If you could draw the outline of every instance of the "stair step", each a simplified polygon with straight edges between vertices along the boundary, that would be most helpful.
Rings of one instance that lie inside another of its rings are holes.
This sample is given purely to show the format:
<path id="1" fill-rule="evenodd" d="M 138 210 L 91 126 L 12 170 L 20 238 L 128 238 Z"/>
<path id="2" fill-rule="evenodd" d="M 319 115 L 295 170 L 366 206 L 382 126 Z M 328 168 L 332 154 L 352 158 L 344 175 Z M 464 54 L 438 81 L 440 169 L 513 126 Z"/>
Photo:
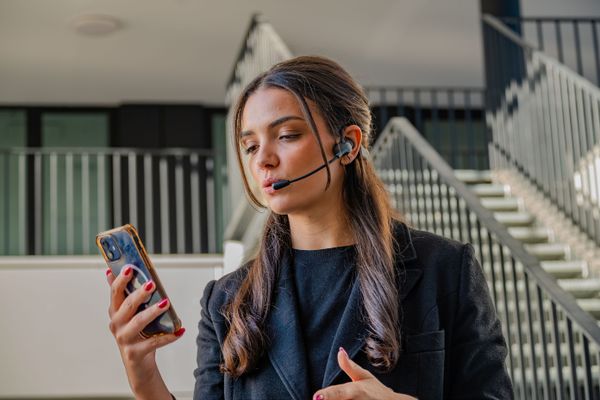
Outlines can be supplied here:
<path id="1" fill-rule="evenodd" d="M 589 313 L 597 319 L 600 319 L 600 299 L 596 298 L 592 299 L 578 299 L 577 302 L 583 310 L 584 310 Z"/>
<path id="2" fill-rule="evenodd" d="M 480 197 L 502 197 L 506 196 L 510 194 L 510 189 L 508 185 L 498 184 L 475 184 L 473 185 L 469 185 L 469 188 L 474 191 L 475 194 Z"/>
<path id="3" fill-rule="evenodd" d="M 600 279 L 584 278 L 580 279 L 560 279 L 556 282 L 565 290 L 571 293 L 574 297 L 579 298 L 588 298 L 597 296 L 600 292 Z"/>
<path id="4" fill-rule="evenodd" d="M 456 178 L 463 182 L 467 184 L 482 183 L 489 183 L 492 181 L 491 170 L 476 170 L 458 169 L 454 171 Z"/>
<path id="5" fill-rule="evenodd" d="M 525 247 L 528 252 L 535 256 L 540 260 L 563 260 L 570 255 L 570 250 L 568 246 L 564 244 L 560 243 L 539 243 L 535 244 L 526 244 Z"/>
<path id="6" fill-rule="evenodd" d="M 491 197 L 487 198 L 482 198 L 481 202 L 484 207 L 490 210 L 497 211 L 519 211 L 522 207 L 522 200 L 516 197 Z"/>
<path id="7" fill-rule="evenodd" d="M 586 268 L 586 262 L 581 260 L 555 260 L 553 261 L 541 261 L 540 263 L 543 269 L 547 272 L 552 275 L 556 278 L 574 278 L 582 276 L 583 272 Z"/>
<path id="8" fill-rule="evenodd" d="M 516 239 L 524 243 L 535 243 L 546 242 L 551 239 L 553 235 L 551 230 L 547 228 L 543 227 L 509 227 L 508 230 L 511 235 Z"/>
<path id="9" fill-rule="evenodd" d="M 502 211 L 500 212 L 494 212 L 495 218 L 501 223 L 506 226 L 526 226 L 531 225 L 534 221 L 533 215 L 528 212 L 524 211 L 516 212 L 506 212 Z"/>

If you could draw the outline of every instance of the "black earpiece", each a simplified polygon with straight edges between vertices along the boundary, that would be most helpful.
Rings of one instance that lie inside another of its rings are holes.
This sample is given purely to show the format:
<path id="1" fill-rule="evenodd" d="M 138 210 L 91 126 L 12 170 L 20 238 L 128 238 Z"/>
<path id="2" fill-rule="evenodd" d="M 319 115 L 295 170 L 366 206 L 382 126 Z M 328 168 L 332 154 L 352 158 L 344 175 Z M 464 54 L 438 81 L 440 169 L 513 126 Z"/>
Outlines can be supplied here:
<path id="1" fill-rule="evenodd" d="M 344 139 L 344 140 L 334 145 L 334 153 L 336 158 L 340 158 L 348 154 L 353 150 L 354 144 L 352 140 L 350 139 Z"/>

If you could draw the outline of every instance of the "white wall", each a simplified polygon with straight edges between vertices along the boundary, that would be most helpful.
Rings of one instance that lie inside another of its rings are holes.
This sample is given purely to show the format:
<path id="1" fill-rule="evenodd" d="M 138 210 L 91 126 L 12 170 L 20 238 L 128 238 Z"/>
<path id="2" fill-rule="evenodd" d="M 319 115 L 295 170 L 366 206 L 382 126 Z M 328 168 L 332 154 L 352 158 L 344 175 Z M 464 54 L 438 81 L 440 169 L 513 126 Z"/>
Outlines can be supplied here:
<path id="1" fill-rule="evenodd" d="M 108 329 L 108 287 L 104 274 L 105 267 L 101 257 L 0 257 L 0 390 L 0 398 L 21 397 L 29 398 L 50 397 L 130 396 L 130 391 L 116 345 Z M 195 366 L 195 340 L 200 310 L 199 301 L 207 282 L 222 274 L 222 256 L 201 256 L 153 257 L 164 286 L 187 331 L 180 340 L 158 351 L 157 356 L 161 371 L 171 391 L 181 397 L 189 397 L 193 388 L 193 370 Z"/>

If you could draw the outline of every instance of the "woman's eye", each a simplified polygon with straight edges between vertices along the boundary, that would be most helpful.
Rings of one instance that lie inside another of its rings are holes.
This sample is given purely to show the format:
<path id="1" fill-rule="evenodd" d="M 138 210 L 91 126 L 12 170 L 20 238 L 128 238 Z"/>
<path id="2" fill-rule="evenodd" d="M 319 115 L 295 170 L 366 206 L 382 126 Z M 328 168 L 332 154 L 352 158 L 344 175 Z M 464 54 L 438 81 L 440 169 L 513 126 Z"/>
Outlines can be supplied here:
<path id="1" fill-rule="evenodd" d="M 248 155 L 254 152 L 257 148 L 257 146 L 256 145 L 252 145 L 245 149 L 244 148 L 244 152 L 247 156 Z"/>
<path id="2" fill-rule="evenodd" d="M 301 135 L 297 134 L 284 134 L 278 137 L 281 139 L 284 140 L 292 140 Z"/>

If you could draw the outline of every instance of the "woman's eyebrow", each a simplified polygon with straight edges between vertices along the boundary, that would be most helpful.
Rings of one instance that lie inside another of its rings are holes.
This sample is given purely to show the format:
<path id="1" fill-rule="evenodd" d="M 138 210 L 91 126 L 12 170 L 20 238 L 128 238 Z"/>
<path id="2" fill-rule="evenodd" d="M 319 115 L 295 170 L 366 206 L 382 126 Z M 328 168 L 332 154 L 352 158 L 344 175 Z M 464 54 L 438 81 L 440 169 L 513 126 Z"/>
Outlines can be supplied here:
<path id="1" fill-rule="evenodd" d="M 290 120 L 299 120 L 304 121 L 304 118 L 302 118 L 298 116 L 292 115 L 287 115 L 289 116 L 284 116 L 277 119 L 268 124 L 268 129 L 272 129 L 277 126 Z M 253 133 L 250 129 L 246 131 L 242 131 L 239 138 L 243 138 L 252 134 Z"/>

